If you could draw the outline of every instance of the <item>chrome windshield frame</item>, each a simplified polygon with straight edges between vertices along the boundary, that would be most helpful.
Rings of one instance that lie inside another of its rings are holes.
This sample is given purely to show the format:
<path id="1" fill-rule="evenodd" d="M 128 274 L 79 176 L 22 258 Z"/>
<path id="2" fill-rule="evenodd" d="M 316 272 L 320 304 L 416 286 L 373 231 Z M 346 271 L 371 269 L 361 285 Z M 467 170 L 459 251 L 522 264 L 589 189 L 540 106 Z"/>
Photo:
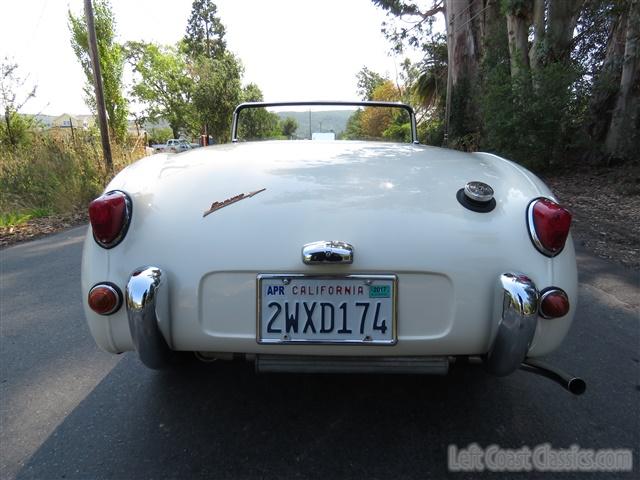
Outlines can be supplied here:
<path id="1" fill-rule="evenodd" d="M 231 135 L 231 139 L 233 143 L 238 142 L 238 120 L 240 111 L 251 108 L 285 107 L 316 106 L 343 106 L 366 107 L 377 107 L 400 108 L 408 112 L 410 116 L 412 143 L 419 144 L 417 132 L 417 125 L 415 113 L 411 106 L 403 103 L 396 102 L 374 101 L 293 101 L 291 102 L 247 102 L 239 104 L 234 111 L 233 115 Z"/>

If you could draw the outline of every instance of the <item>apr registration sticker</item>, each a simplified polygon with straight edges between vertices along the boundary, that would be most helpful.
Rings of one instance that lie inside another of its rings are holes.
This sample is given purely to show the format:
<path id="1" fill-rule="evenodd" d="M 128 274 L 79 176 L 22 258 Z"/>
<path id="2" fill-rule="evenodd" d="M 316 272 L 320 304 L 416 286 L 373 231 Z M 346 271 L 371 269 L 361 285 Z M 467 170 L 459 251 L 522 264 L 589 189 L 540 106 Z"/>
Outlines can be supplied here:
<path id="1" fill-rule="evenodd" d="M 390 285 L 370 285 L 369 288 L 369 298 L 390 298 L 391 294 L 391 290 Z"/>

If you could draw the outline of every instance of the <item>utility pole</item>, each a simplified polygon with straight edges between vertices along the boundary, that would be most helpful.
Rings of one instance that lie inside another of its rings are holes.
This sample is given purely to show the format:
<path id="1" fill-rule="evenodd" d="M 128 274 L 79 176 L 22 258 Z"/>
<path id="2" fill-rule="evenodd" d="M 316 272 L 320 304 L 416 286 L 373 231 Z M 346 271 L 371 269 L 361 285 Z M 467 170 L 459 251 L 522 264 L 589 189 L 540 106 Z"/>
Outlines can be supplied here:
<path id="1" fill-rule="evenodd" d="M 87 26 L 88 36 L 89 52 L 92 64 L 96 101 L 96 106 L 101 136 L 102 147 L 105 161 L 108 171 L 111 171 L 113 167 L 112 155 L 111 151 L 105 105 L 102 80 L 96 34 L 92 4 L 91 0 L 84 0 L 85 17 Z"/>

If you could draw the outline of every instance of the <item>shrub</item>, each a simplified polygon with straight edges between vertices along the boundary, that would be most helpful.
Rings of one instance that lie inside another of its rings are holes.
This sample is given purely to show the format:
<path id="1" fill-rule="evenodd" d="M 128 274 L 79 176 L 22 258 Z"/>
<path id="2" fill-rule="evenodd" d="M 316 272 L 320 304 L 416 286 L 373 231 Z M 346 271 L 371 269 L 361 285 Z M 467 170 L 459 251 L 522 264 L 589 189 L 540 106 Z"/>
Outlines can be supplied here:
<path id="1" fill-rule="evenodd" d="M 75 139 L 59 132 L 50 131 L 34 134 L 31 142 L 9 149 L 0 149 L 0 213 L 6 216 L 24 213 L 34 216 L 33 212 L 66 212 L 85 207 L 89 201 L 100 193 L 110 178 L 105 169 L 99 142 L 94 135 L 81 132 L 88 135 L 82 139 L 77 133 Z M 127 148 L 113 145 L 114 163 L 114 172 L 118 171 L 126 165 L 142 155 L 142 149 L 138 148 L 131 152 Z"/>
<path id="2" fill-rule="evenodd" d="M 577 107 L 578 100 L 570 86 L 577 80 L 577 71 L 573 66 L 559 63 L 551 63 L 542 67 L 529 78 L 521 79 L 511 79 L 508 65 L 497 65 L 487 72 L 484 94 L 482 98 L 482 110 L 484 125 L 482 148 L 497 152 L 530 168 L 537 169 L 549 168 L 552 159 L 563 160 L 566 153 L 579 140 L 577 132 L 579 128 L 574 111 Z"/>
<path id="3" fill-rule="evenodd" d="M 150 129 L 149 134 L 148 141 L 150 145 L 159 144 L 165 144 L 168 140 L 173 138 L 173 132 L 171 128 L 165 127 L 155 127 Z"/>

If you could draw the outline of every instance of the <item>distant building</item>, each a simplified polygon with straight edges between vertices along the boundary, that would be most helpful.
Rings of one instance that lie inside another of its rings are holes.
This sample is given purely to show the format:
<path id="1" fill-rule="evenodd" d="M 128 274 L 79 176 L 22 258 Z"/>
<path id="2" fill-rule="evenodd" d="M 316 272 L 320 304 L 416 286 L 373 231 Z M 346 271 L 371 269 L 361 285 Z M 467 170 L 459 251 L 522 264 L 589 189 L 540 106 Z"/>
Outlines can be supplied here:
<path id="1" fill-rule="evenodd" d="M 53 116 L 41 114 L 34 115 L 24 115 L 33 119 L 35 123 L 36 127 L 47 129 L 51 128 L 52 122 L 55 117 Z"/>
<path id="2" fill-rule="evenodd" d="M 94 115 L 79 115 L 77 116 L 78 120 L 82 122 L 82 128 L 87 129 L 93 127 L 96 123 L 96 119 Z"/>
<path id="3" fill-rule="evenodd" d="M 95 117 L 92 115 L 78 115 L 76 116 L 65 113 L 56 117 L 51 120 L 51 128 L 76 128 L 87 129 L 95 125 Z"/>

